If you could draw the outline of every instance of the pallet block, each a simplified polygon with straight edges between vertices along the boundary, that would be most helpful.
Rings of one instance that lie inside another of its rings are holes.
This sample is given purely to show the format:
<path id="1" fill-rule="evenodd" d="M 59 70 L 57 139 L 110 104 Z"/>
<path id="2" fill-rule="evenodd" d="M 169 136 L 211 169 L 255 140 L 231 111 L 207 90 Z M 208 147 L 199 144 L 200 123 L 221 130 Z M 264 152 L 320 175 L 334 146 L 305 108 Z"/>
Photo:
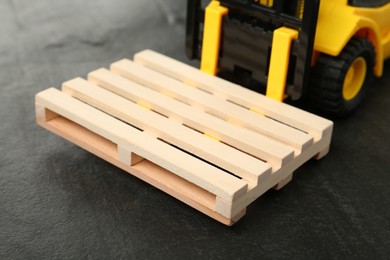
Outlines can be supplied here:
<path id="1" fill-rule="evenodd" d="M 324 156 L 329 150 L 333 126 L 332 122 L 296 108 L 283 104 L 224 80 L 204 73 L 183 63 L 149 50 L 135 54 L 134 61 L 122 60 L 112 64 L 110 70 L 102 68 L 88 74 L 88 80 L 77 78 L 64 83 L 61 91 L 51 88 L 36 94 L 36 116 L 38 124 L 171 195 L 226 225 L 231 225 L 244 215 L 247 206 L 270 188 L 280 189 L 291 180 L 294 170 L 311 158 Z"/>

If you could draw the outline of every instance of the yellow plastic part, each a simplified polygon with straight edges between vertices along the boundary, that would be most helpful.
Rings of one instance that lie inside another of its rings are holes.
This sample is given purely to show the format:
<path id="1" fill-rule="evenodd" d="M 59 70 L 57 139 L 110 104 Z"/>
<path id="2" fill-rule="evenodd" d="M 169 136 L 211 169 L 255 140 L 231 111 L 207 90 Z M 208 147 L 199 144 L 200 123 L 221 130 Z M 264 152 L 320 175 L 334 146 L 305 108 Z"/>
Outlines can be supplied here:
<path id="1" fill-rule="evenodd" d="M 216 75 L 218 68 L 218 56 L 220 47 L 220 43 L 222 24 L 222 17 L 228 14 L 228 9 L 224 7 L 220 6 L 219 1 L 211 1 L 209 5 L 206 7 L 205 14 L 203 41 L 201 60 L 201 70 L 212 75 Z"/>
<path id="2" fill-rule="evenodd" d="M 137 102 L 137 106 L 138 104 L 139 106 L 144 108 L 148 110 L 152 110 L 152 109 L 148 104 L 141 102 Z"/>
<path id="3" fill-rule="evenodd" d="M 271 7 L 273 6 L 273 0 L 260 0 L 259 3 L 263 5 L 265 5 Z"/>
<path id="4" fill-rule="evenodd" d="M 207 133 L 204 133 L 204 136 L 208 137 L 214 140 L 219 142 L 220 140 L 214 136 Z"/>
<path id="5" fill-rule="evenodd" d="M 265 116 L 267 115 L 265 114 L 264 113 L 259 111 L 259 110 L 255 108 L 252 108 L 249 110 L 260 115 Z"/>
<path id="6" fill-rule="evenodd" d="M 306 0 L 299 0 L 298 3 L 296 16 L 301 19 L 303 18 L 304 7 L 305 1 Z"/>
<path id="7" fill-rule="evenodd" d="M 383 73 L 383 63 L 386 58 L 390 58 L 390 24 L 389 20 L 390 12 L 390 2 L 379 7 L 365 8 L 354 7 L 348 5 L 348 1 L 344 0 L 322 0 L 320 5 L 314 49 L 319 52 L 334 56 L 338 56 L 349 41 L 353 36 L 357 35 L 361 37 L 368 38 L 375 45 L 376 59 L 376 63 L 374 69 L 375 76 L 381 76 Z"/>
<path id="8" fill-rule="evenodd" d="M 342 91 L 343 97 L 345 100 L 349 101 L 353 99 L 357 96 L 363 85 L 367 71 L 367 65 L 366 61 L 363 57 L 359 57 L 353 62 L 348 71 L 344 80 L 343 87 Z"/>
<path id="9" fill-rule="evenodd" d="M 285 88 L 287 79 L 288 67 L 290 58 L 290 54 L 291 46 L 292 41 L 298 37 L 298 31 L 296 30 L 285 27 L 281 27 L 274 31 L 272 45 L 271 58 L 270 63 L 270 67 L 268 76 L 266 96 L 274 99 L 279 101 L 283 101 L 285 93 Z"/>

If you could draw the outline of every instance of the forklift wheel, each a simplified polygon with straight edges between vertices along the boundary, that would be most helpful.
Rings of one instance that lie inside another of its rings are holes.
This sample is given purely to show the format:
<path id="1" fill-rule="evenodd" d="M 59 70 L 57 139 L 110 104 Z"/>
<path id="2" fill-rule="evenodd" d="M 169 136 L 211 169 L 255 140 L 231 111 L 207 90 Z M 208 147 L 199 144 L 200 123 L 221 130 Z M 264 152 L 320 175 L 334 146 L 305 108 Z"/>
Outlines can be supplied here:
<path id="1" fill-rule="evenodd" d="M 369 40 L 360 38 L 353 38 L 342 51 L 339 56 L 335 57 L 323 54 L 318 58 L 311 77 L 311 99 L 315 105 L 322 111 L 333 116 L 340 117 L 346 116 L 353 112 L 362 100 L 366 93 L 369 85 L 373 77 L 373 68 L 375 64 L 375 54 L 374 47 Z"/>

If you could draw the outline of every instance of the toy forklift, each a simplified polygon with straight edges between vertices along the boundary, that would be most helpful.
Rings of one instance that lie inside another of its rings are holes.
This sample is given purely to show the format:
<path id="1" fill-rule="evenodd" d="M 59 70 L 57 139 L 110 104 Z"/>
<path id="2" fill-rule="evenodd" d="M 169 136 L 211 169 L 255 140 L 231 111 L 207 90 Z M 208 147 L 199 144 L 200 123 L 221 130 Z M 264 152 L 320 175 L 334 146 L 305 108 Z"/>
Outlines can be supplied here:
<path id="1" fill-rule="evenodd" d="M 378 77 L 382 76 L 384 60 L 390 56 L 390 0 L 384 0 L 258 0 L 231 0 L 211 1 L 206 8 L 202 10 L 202 0 L 188 0 L 187 14 L 186 49 L 189 59 L 201 59 L 201 70 L 208 73 L 219 76 L 259 92 L 264 93 L 269 97 L 281 101 L 287 98 L 294 100 L 308 98 L 325 113 L 341 117 L 350 114 L 361 102 L 374 75 Z"/>
<path id="2" fill-rule="evenodd" d="M 167 193 L 224 224 L 231 225 L 245 215 L 247 206 L 271 188 L 280 189 L 292 180 L 295 170 L 312 158 L 320 159 L 328 153 L 334 124 L 328 120 L 281 102 L 287 97 L 293 100 L 310 97 L 325 111 L 341 116 L 350 113 L 361 100 L 372 75 L 381 76 L 384 59 L 390 55 L 390 23 L 386 16 L 390 14 L 390 3 L 382 1 L 313 0 L 265 1 L 236 0 L 212 1 L 204 11 L 200 0 L 188 1 L 187 50 L 189 57 L 201 59 L 201 70 L 150 50 L 145 50 L 134 55 L 133 61 L 126 59 L 111 64 L 109 69 L 102 68 L 89 73 L 87 79 L 76 78 L 62 84 L 62 91 L 50 88 L 37 94 L 35 99 L 37 123 L 43 127 Z M 261 92 L 262 85 L 268 97 L 237 85 L 231 80 Z M 218 78 L 216 74 L 228 79 Z"/>

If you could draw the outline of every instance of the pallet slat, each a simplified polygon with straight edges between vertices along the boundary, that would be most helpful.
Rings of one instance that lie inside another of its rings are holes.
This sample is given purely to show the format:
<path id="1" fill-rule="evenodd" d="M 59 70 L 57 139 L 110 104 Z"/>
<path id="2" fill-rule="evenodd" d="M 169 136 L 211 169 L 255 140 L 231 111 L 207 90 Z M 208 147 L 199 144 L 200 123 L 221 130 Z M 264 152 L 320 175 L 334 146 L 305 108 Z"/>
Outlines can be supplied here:
<path id="1" fill-rule="evenodd" d="M 148 136 L 126 124 L 63 93 L 53 88 L 52 88 L 36 94 L 36 103 L 66 118 L 71 120 L 117 144 L 129 151 L 134 152 L 138 155 L 155 163 L 183 178 L 207 190 L 228 201 L 232 201 L 238 197 L 246 193 L 247 187 L 247 183 L 203 162 L 164 143 Z"/>
<path id="2" fill-rule="evenodd" d="M 204 159 L 213 162 L 218 166 L 231 172 L 248 181 L 253 186 L 258 185 L 260 181 L 265 179 L 271 172 L 271 167 L 267 164 L 230 147 L 209 138 L 193 130 L 166 118 L 156 113 L 119 96 L 90 82 L 80 78 L 77 78 L 63 83 L 62 91 L 82 101 L 147 132 L 153 136 L 160 138 Z"/>
<path id="3" fill-rule="evenodd" d="M 112 71 L 140 84 L 173 97 L 178 100 L 191 105 L 217 117 L 234 124 L 245 127 L 256 132 L 263 134 L 290 146 L 299 153 L 308 148 L 313 141 L 311 136 L 298 130 L 259 114 L 243 108 L 225 100 L 216 97 L 211 94 L 185 84 L 181 82 L 126 59 L 125 59 L 110 65 Z"/>
<path id="4" fill-rule="evenodd" d="M 310 113 L 287 105 L 268 98 L 251 90 L 243 88 L 235 84 L 217 77 L 212 76 L 183 63 L 166 56 L 150 50 L 145 50 L 134 55 L 134 62 L 135 62 L 186 83 L 187 84 L 204 90 L 220 97 L 234 102 L 284 123 L 311 134 L 316 141 L 325 136 L 331 135 L 333 127 L 332 122 Z"/>
<path id="5" fill-rule="evenodd" d="M 285 145 L 267 137 L 246 129 L 238 127 L 218 118 L 198 110 L 194 108 L 160 93 L 144 87 L 115 74 L 104 69 L 97 70 L 99 71 L 92 72 L 88 75 L 88 79 L 102 87 L 106 88 L 115 93 L 131 100 L 145 104 L 155 111 L 165 115 L 201 132 L 208 134 L 238 149 L 253 155 L 262 160 L 269 162 L 274 170 L 278 169 L 289 161 L 293 159 L 293 150 Z"/>

